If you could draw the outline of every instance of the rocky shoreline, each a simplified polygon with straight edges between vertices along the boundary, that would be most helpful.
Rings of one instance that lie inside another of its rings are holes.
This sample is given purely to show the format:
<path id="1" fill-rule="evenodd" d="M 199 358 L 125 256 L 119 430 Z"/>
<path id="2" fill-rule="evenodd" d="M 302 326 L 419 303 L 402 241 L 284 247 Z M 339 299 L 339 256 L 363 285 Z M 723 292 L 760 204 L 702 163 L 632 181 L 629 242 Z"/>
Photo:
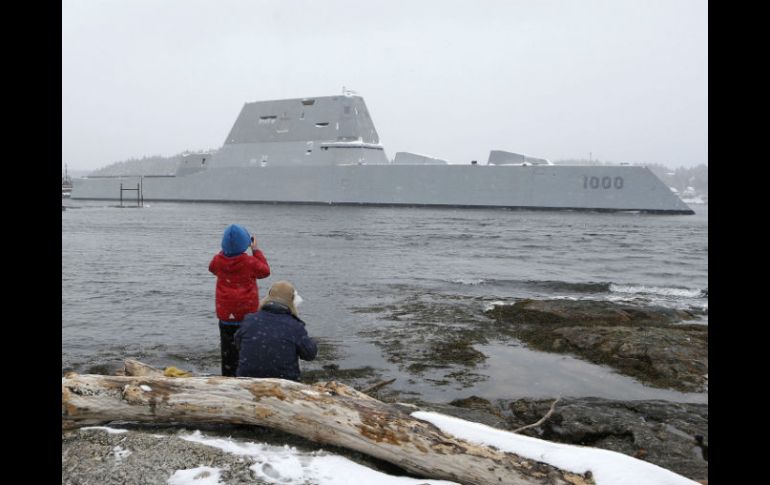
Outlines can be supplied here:
<path id="1" fill-rule="evenodd" d="M 350 450 L 320 445 L 297 436 L 258 426 L 232 425 L 209 425 L 201 423 L 186 427 L 182 425 L 145 425 L 133 423 L 114 423 L 109 426 L 122 432 L 110 432 L 101 427 L 64 431 L 62 435 L 62 485 L 95 485 L 152 484 L 165 485 L 176 471 L 204 467 L 221 469 L 220 482 L 229 485 L 254 485 L 282 483 L 290 479 L 291 475 L 271 467 L 270 463 L 262 463 L 247 456 L 231 453 L 218 448 L 186 439 L 196 430 L 211 438 L 232 439 L 242 443 L 258 443 L 272 447 L 274 453 L 294 448 L 307 457 L 328 454 L 340 455 L 369 468 L 395 475 L 404 475 L 403 471 L 393 465 Z M 208 478 L 202 470 L 200 480 Z"/>
<path id="2" fill-rule="evenodd" d="M 594 300 L 571 300 L 563 299 L 537 300 L 525 299 L 511 303 L 486 301 L 480 298 L 441 296 L 425 299 L 417 295 L 386 306 L 353 309 L 360 313 L 375 313 L 389 325 L 359 332 L 381 348 L 386 358 L 417 378 L 425 379 L 426 372 L 443 374 L 430 382 L 438 385 L 454 383 L 468 387 L 488 377 L 476 369 L 489 357 L 477 348 L 491 342 L 519 341 L 536 350 L 571 355 L 596 364 L 607 365 L 619 373 L 635 378 L 649 386 L 686 392 L 708 392 L 708 325 L 690 322 L 702 316 L 691 310 L 680 310 L 657 306 Z M 490 307 L 485 310 L 477 310 L 483 303 Z"/>
<path id="3" fill-rule="evenodd" d="M 164 484 L 175 471 L 204 466 L 222 468 L 222 484 L 266 483 L 250 467 L 256 465 L 254 460 L 181 438 L 192 429 L 202 430 L 207 436 L 233 438 L 243 442 L 267 443 L 276 446 L 291 446 L 307 453 L 313 453 L 322 448 L 325 452 L 344 456 L 364 466 L 395 475 L 408 475 L 391 464 L 349 450 L 319 445 L 296 436 L 256 426 L 213 425 L 197 424 L 191 429 L 184 426 L 154 426 L 115 422 L 114 427 L 128 429 L 126 433 L 109 433 L 101 429 L 70 430 L 62 433 L 62 485 L 91 483 L 112 484 L 133 483 Z M 565 399 L 558 401 L 551 416 L 538 426 L 522 430 L 521 434 L 556 442 L 600 448 L 623 453 L 660 466 L 697 481 L 708 481 L 708 406 L 704 404 L 688 404 L 659 401 L 615 401 L 595 398 Z M 395 404 L 407 412 L 430 410 L 510 431 L 536 422 L 546 415 L 553 400 L 502 400 L 490 401 L 474 396 L 446 404 L 420 402 Z"/>
<path id="4" fill-rule="evenodd" d="M 694 313 L 657 306 L 643 306 L 602 301 L 573 300 L 523 300 L 511 305 L 497 305 L 487 312 L 505 332 L 519 339 L 535 349 L 550 352 L 570 353 L 594 363 L 608 365 L 619 372 L 638 379 L 651 386 L 687 392 L 707 392 L 708 376 L 708 326 L 682 323 L 697 317 Z"/>
<path id="5" fill-rule="evenodd" d="M 552 415 L 539 426 L 522 430 L 521 434 L 556 442 L 600 448 L 618 452 L 658 465 L 694 480 L 706 480 L 708 475 L 708 404 L 674 403 L 663 401 L 619 401 L 594 398 L 564 398 L 557 402 Z M 547 414 L 554 400 L 496 400 L 491 402 L 474 396 L 469 398 L 453 401 L 447 405 L 423 404 L 426 408 L 465 419 L 480 422 L 496 428 L 512 431 L 537 422 Z"/>
<path id="6" fill-rule="evenodd" d="M 385 356 L 416 379 L 425 378 L 426 373 L 441 370 L 443 377 L 430 382 L 467 384 L 488 378 L 478 368 L 488 357 L 474 345 L 514 338 L 537 350 L 570 354 L 588 361 L 605 365 L 654 387 L 692 392 L 708 392 L 708 329 L 706 325 L 688 323 L 699 315 L 685 310 L 602 301 L 578 300 L 522 300 L 510 304 L 494 303 L 481 313 L 462 306 L 425 301 L 415 296 L 392 306 L 355 310 L 379 315 L 394 325 L 363 333 L 381 348 Z M 632 401 L 565 397 L 557 402 L 552 414 L 540 425 L 522 430 L 522 434 L 557 442 L 596 447 L 623 453 L 655 464 L 697 481 L 706 481 L 708 476 L 708 404 L 691 404 L 663 401 Z M 62 484 L 111 483 L 165 483 L 174 471 L 203 465 L 222 468 L 222 484 L 269 483 L 255 478 L 252 460 L 180 438 L 181 426 L 158 427 L 118 424 L 131 429 L 126 433 L 110 434 L 100 430 L 65 431 L 62 435 Z M 536 422 L 546 415 L 555 400 L 511 399 L 489 400 L 474 396 L 446 403 L 424 402 L 414 393 L 403 393 L 386 387 L 376 392 L 379 399 L 402 406 L 407 413 L 419 409 L 435 411 L 511 431 Z M 372 367 L 347 369 L 337 366 L 334 349 L 325 345 L 319 368 L 304 373 L 303 382 L 336 380 L 362 390 L 387 376 Z M 258 427 L 194 425 L 211 435 L 291 446 L 310 452 L 320 449 L 317 444 L 286 434 Z M 387 473 L 404 474 L 392 465 L 350 451 L 323 446 L 326 450 Z M 479 299 L 460 297 L 478 305 Z"/>

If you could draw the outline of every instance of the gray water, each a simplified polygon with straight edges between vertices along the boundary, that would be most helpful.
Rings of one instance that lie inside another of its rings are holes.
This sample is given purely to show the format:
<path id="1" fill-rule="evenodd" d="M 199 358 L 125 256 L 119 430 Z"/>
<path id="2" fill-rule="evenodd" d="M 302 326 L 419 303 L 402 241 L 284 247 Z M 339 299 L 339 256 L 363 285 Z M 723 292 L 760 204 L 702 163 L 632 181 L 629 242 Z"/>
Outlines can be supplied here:
<path id="1" fill-rule="evenodd" d="M 493 343 L 478 348 L 490 357 L 477 371 L 490 377 L 469 387 L 437 386 L 400 370 L 366 334 L 366 330 L 393 324 L 378 314 L 356 311 L 372 305 L 395 305 L 412 296 L 482 308 L 496 301 L 510 302 L 515 298 L 587 298 L 642 302 L 707 311 L 708 302 L 708 206 L 693 206 L 696 216 L 666 216 L 631 213 L 603 213 L 448 209 L 187 203 L 149 203 L 143 208 L 117 208 L 112 202 L 68 201 L 62 215 L 62 369 L 89 372 L 99 365 L 117 365 L 127 356 L 160 366 L 175 365 L 202 373 L 219 373 L 219 340 L 214 309 L 215 277 L 207 271 L 209 261 L 219 249 L 222 231 L 229 223 L 243 224 L 255 235 L 271 266 L 272 276 L 258 283 L 263 296 L 273 281 L 291 280 L 304 300 L 299 310 L 311 336 L 338 347 L 336 363 L 343 368 L 371 366 L 396 379 L 395 389 L 416 393 L 428 400 L 447 400 L 474 394 L 489 398 L 574 396 L 707 402 L 707 394 L 687 394 L 651 388 L 608 369 L 567 356 L 532 351 L 517 342 Z M 303 364 L 304 369 L 320 368 L 316 362 Z"/>

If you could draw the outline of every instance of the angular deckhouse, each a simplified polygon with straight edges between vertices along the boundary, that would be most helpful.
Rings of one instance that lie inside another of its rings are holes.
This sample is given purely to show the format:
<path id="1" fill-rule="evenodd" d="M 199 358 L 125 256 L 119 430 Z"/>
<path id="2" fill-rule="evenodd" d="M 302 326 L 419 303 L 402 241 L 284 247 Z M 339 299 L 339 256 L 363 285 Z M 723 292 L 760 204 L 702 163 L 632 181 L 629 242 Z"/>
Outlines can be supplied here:
<path id="1" fill-rule="evenodd" d="M 584 166 L 552 165 L 545 160 L 493 149 L 486 165 L 474 163 L 455 165 L 430 156 L 399 152 L 394 161 L 388 160 L 363 97 L 350 95 L 254 102 L 245 104 L 221 148 L 214 153 L 189 154 L 181 157 L 171 166 L 164 164 L 108 167 L 87 178 L 74 180 L 72 199 L 120 199 L 122 187 L 140 187 L 144 200 L 206 201 L 472 207 L 603 210 L 693 214 L 692 210 L 647 168 L 636 166 Z"/>

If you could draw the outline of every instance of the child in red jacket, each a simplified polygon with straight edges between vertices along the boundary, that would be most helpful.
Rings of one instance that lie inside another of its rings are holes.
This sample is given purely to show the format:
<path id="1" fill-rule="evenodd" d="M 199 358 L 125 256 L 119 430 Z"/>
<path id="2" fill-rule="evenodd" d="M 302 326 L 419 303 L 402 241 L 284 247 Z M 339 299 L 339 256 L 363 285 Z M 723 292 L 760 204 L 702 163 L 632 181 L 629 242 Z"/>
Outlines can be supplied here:
<path id="1" fill-rule="evenodd" d="M 259 304 L 259 294 L 256 280 L 270 276 L 270 268 L 262 251 L 258 249 L 256 240 L 243 226 L 232 224 L 225 229 L 221 245 L 222 251 L 213 257 L 209 265 L 209 271 L 217 276 L 216 293 L 216 312 L 219 322 L 221 345 L 221 363 L 223 376 L 235 376 L 238 363 L 238 352 L 234 344 L 234 334 L 239 328 L 245 314 L 257 312 Z M 252 257 L 244 252 L 250 247 L 252 251 Z"/>

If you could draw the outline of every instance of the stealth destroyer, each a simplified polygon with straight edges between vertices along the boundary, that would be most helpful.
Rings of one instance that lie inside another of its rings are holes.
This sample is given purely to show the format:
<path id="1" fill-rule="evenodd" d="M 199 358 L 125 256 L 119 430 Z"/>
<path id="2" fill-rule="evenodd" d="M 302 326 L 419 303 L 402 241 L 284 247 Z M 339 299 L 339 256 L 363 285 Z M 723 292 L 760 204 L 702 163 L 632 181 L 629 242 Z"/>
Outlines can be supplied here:
<path id="1" fill-rule="evenodd" d="M 277 203 L 300 203 L 358 205 L 478 207 L 569 210 L 626 211 L 680 214 L 693 214 L 692 210 L 646 167 L 626 165 L 555 165 L 545 160 L 493 149 L 486 163 L 453 164 L 431 156 L 399 151 L 392 160 L 387 157 L 363 98 L 349 93 L 343 95 L 253 102 L 245 104 L 220 149 L 210 153 L 188 153 L 169 163 L 130 164 L 107 167 L 85 178 L 75 179 L 71 197 L 77 199 L 118 200 L 126 188 L 138 188 L 143 200 Z"/>

